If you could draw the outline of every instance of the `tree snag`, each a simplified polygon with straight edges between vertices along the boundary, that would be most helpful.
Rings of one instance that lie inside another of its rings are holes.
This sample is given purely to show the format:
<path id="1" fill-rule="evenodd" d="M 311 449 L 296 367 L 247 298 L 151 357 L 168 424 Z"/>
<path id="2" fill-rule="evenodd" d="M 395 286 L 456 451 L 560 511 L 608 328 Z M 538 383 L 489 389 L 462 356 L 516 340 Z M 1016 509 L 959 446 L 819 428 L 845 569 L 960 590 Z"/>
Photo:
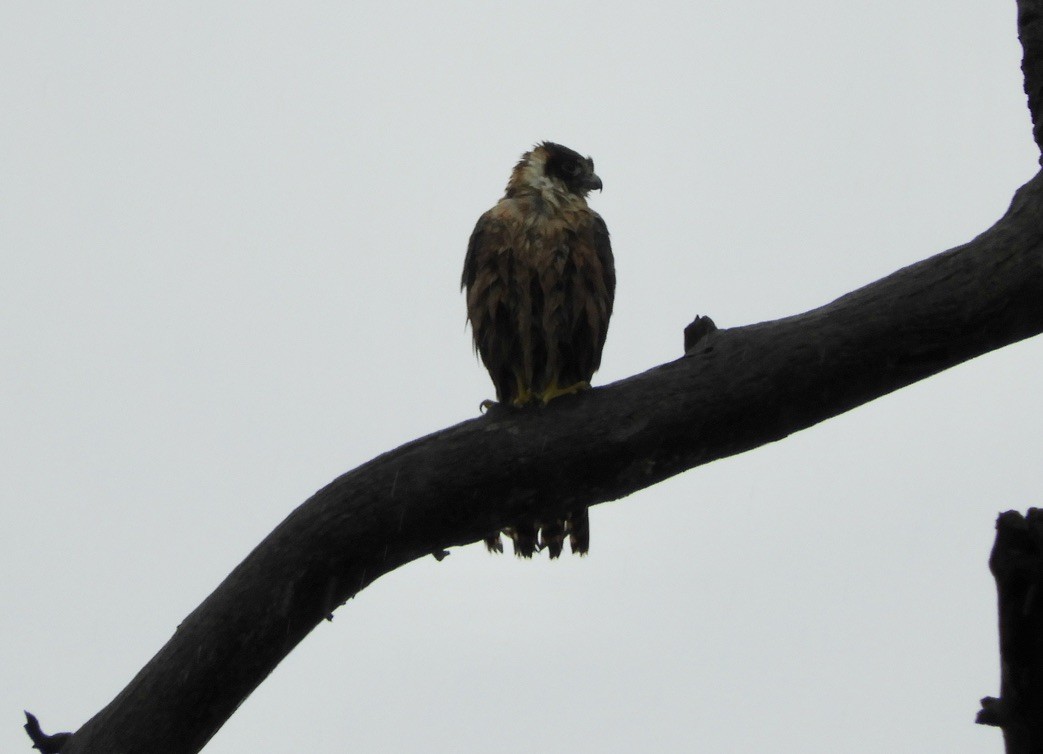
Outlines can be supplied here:
<path id="1" fill-rule="evenodd" d="M 977 723 L 1002 727 L 1007 754 L 1031 754 L 1043 750 L 1043 510 L 1030 508 L 1026 517 L 1013 510 L 1001 514 L 996 521 L 996 539 L 988 564 L 997 584 L 1001 667 L 1001 695 L 999 699 L 988 697 L 981 700 L 982 708 L 977 717 Z"/>

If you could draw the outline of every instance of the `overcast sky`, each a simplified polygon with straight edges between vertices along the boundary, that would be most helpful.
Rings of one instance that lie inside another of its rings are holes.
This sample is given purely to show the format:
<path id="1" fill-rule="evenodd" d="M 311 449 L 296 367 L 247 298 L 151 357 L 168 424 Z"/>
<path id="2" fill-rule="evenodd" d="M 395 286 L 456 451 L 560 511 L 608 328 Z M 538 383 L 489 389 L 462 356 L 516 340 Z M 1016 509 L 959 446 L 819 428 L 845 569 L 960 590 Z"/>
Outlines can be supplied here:
<path id="1" fill-rule="evenodd" d="M 620 285 L 598 385 L 631 375 L 681 355 L 683 327 L 698 313 L 727 328 L 799 313 L 982 233 L 1037 168 L 1019 66 L 1014 4 L 955 0 L 649 3 L 578 2 L 480 3 L 67 3 L 7 1 L 0 5 L 0 471 L 0 637 L 0 751 L 29 751 L 21 710 L 35 711 L 47 731 L 75 729 L 113 698 L 225 575 L 300 502 L 340 473 L 413 438 L 472 417 L 494 390 L 471 349 L 458 282 L 467 239 L 477 217 L 498 199 L 516 158 L 537 140 L 553 139 L 593 156 L 606 189 L 590 199 L 611 229 Z M 361 593 L 298 647 L 212 740 L 206 752 L 635 752 L 1000 752 L 1000 731 L 972 725 L 979 698 L 999 691 L 994 588 L 986 566 L 997 511 L 1040 504 L 1043 343 L 1035 339 L 980 358 L 770 446 L 710 465 L 593 511 L 590 557 L 523 562 L 474 545 L 405 566 Z"/>

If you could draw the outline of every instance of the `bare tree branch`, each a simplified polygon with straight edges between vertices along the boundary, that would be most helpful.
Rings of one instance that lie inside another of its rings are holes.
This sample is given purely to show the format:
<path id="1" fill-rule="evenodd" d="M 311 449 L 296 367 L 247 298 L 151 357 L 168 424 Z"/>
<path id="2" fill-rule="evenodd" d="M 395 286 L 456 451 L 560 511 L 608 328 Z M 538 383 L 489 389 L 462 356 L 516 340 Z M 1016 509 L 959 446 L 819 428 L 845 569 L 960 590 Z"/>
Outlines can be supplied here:
<path id="1" fill-rule="evenodd" d="M 516 519 L 618 499 L 688 469 L 771 442 L 967 360 L 1043 331 L 1043 175 L 1038 175 L 1018 191 L 1008 212 L 995 226 L 971 242 L 904 269 L 816 310 L 777 321 L 719 331 L 700 325 L 685 357 L 580 396 L 559 399 L 543 410 L 497 410 L 397 448 L 336 479 L 289 515 L 179 627 L 172 638 L 110 704 L 74 733 L 62 749 L 62 754 L 185 754 L 199 751 L 249 694 L 315 626 L 365 586 L 403 564 L 451 546 L 469 544 Z M 1019 30 L 1026 47 L 1024 68 L 1034 121 L 1038 123 L 1041 64 L 1037 2 L 1020 1 Z"/>
<path id="2" fill-rule="evenodd" d="M 277 527 L 180 626 L 171 640 L 111 704 L 76 732 L 63 754 L 84 752 L 178 754 L 198 751 L 236 708 L 306 634 L 339 605 L 380 576 L 416 558 L 475 541 L 520 516 L 615 500 L 693 467 L 768 443 L 976 356 L 1043 331 L 1043 176 L 1021 188 L 1005 218 L 972 242 L 909 267 L 817 310 L 781 320 L 711 333 L 695 344 L 691 355 L 585 395 L 559 399 L 543 410 L 497 410 L 395 449 L 346 474 L 318 492 Z"/>
<path id="3" fill-rule="evenodd" d="M 27 721 L 23 726 L 33 743 L 33 748 L 38 750 L 43 754 L 59 754 L 72 734 L 67 732 L 50 735 L 43 733 L 36 717 L 28 712 L 24 712 Z"/>

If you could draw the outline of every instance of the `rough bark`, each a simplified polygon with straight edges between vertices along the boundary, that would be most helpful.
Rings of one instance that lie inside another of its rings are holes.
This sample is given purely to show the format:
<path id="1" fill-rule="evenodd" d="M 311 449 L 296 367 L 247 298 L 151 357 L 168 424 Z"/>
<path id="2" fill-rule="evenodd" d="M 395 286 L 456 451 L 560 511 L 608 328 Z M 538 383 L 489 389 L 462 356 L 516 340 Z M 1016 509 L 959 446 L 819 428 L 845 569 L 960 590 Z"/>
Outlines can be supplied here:
<path id="1" fill-rule="evenodd" d="M 1018 0 L 1018 34 L 1023 50 L 1022 70 L 1024 77 L 1024 89 L 1028 97 L 1028 104 L 1033 125 L 1033 136 L 1036 144 L 1043 147 L 1043 2 L 1039 0 Z"/>
<path id="2" fill-rule="evenodd" d="M 249 694 L 312 628 L 358 591 L 401 564 L 471 542 L 517 518 L 618 499 L 685 470 L 771 442 L 954 365 L 1043 331 L 1043 176 L 1038 175 L 1018 191 L 1008 212 L 995 226 L 971 242 L 904 269 L 818 309 L 781 320 L 725 330 L 700 325 L 683 358 L 586 394 L 557 400 L 545 409 L 518 411 L 499 409 L 397 448 L 336 479 L 289 515 L 179 627 L 172 638 L 110 704 L 75 732 L 62 748 L 63 754 L 121 753 L 184 754 L 199 751 Z M 1026 48 L 1024 68 L 1033 118 L 1038 130 L 1041 86 L 1037 2 L 1019 2 L 1019 31 Z"/>
<path id="3" fill-rule="evenodd" d="M 1012 510 L 1001 514 L 996 523 L 997 533 L 989 564 L 997 585 L 1001 671 L 1001 697 L 983 697 L 976 722 L 1002 728 L 1006 754 L 1034 754 L 1043 750 L 1043 586 L 1043 512 L 1030 508 L 1026 517 Z M 1033 136 L 1043 155 L 1043 0 L 1018 0 L 1018 34 L 1023 50 L 1022 71 L 1033 127 Z"/>
<path id="4" fill-rule="evenodd" d="M 997 533 L 989 564 L 997 584 L 1001 666 L 1001 699 L 985 697 L 976 722 L 1002 727 L 1007 754 L 1035 754 L 1043 750 L 1043 511 L 1030 508 L 1026 517 L 1012 510 L 1001 514 L 996 523 Z"/>

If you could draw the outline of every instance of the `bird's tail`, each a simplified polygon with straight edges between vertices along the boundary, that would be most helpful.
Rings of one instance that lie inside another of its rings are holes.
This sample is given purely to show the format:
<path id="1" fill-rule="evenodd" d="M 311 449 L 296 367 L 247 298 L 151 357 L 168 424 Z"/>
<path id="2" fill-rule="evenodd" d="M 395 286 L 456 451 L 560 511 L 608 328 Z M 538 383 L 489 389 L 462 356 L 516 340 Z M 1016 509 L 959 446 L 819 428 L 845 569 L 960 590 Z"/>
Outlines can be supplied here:
<path id="1" fill-rule="evenodd" d="M 526 558 L 531 558 L 537 550 L 538 534 L 537 526 L 535 522 L 522 522 L 505 531 L 512 538 L 513 542 L 514 552 L 516 556 Z"/>
<path id="2" fill-rule="evenodd" d="M 484 539 L 488 552 L 493 553 L 503 553 L 503 545 L 499 531 L 494 534 L 489 536 Z"/>
<path id="3" fill-rule="evenodd" d="M 531 558 L 539 550 L 546 548 L 551 559 L 558 558 L 563 552 L 565 535 L 568 535 L 571 552 L 575 554 L 584 555 L 588 553 L 590 535 L 588 509 L 584 507 L 571 512 L 563 519 L 555 518 L 539 521 L 521 522 L 502 530 L 512 542 L 515 555 L 524 558 Z M 499 531 L 484 538 L 487 550 L 492 553 L 501 553 L 505 550 Z"/>
<path id="4" fill-rule="evenodd" d="M 573 511 L 567 517 L 565 527 L 569 535 L 570 548 L 573 554 L 585 555 L 589 552 L 590 534 L 588 508 L 584 507 Z"/>
<path id="5" fill-rule="evenodd" d="M 540 539 L 541 547 L 547 548 L 551 559 L 559 557 L 563 551 L 565 531 L 565 522 L 561 519 L 554 519 L 541 521 Z"/>

